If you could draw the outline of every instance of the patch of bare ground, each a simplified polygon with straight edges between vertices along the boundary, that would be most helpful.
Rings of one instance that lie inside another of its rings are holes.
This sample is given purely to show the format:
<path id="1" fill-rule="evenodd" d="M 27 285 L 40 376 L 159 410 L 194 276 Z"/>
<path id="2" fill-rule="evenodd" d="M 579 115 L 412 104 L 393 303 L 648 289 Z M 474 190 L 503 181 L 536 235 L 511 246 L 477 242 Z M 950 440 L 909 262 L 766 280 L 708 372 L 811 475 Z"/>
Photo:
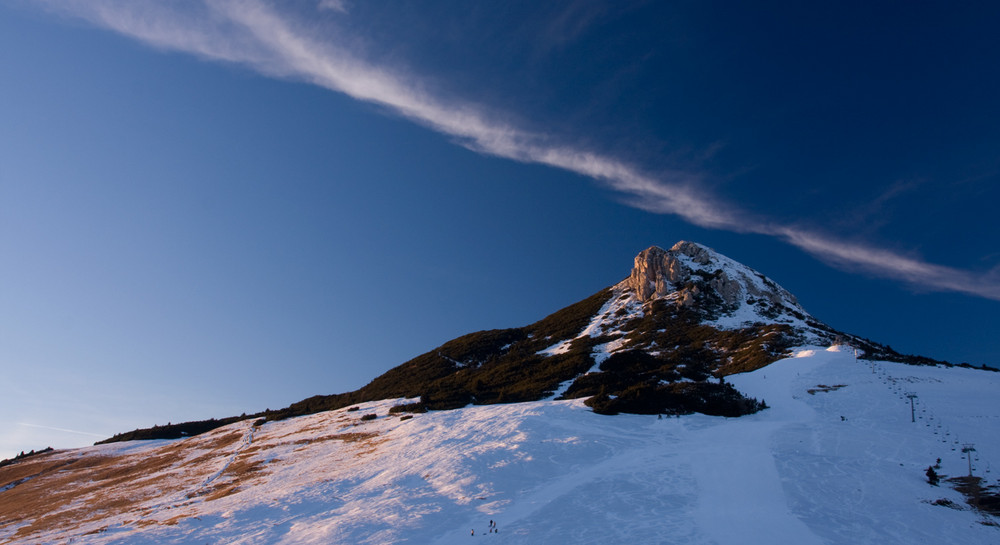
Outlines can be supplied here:
<path id="1" fill-rule="evenodd" d="M 352 443 L 366 441 L 374 438 L 378 436 L 379 432 L 346 432 L 348 433 L 330 434 L 312 438 L 296 440 L 291 444 L 299 445 L 306 444 L 319 443 L 331 441 L 342 441 L 346 443 Z"/>
<path id="2" fill-rule="evenodd" d="M 234 461 L 226 470 L 225 474 L 233 477 L 238 480 L 246 480 L 258 476 L 263 470 L 266 463 L 262 460 L 256 460 L 242 459 Z"/>
<path id="3" fill-rule="evenodd" d="M 807 389 L 807 394 L 814 395 L 819 392 L 829 392 L 838 390 L 847 386 L 848 385 L 843 384 L 839 384 L 830 386 L 822 384 L 818 384 L 815 388 Z"/>
<path id="4" fill-rule="evenodd" d="M 176 525 L 180 521 L 190 517 L 183 515 L 179 515 L 172 517 L 161 522 L 160 524 L 168 526 L 172 526 Z"/>
<path id="5" fill-rule="evenodd" d="M 339 441 L 351 446 L 354 457 L 361 457 L 372 452 L 385 440 L 376 432 L 350 432 L 329 434 L 272 444 L 255 442 L 241 449 L 238 444 L 245 436 L 245 430 L 230 429 L 176 441 L 138 453 L 111 455 L 83 454 L 56 451 L 0 467 L 0 527 L 18 528 L 11 538 L 15 541 L 46 533 L 53 535 L 105 531 L 111 522 L 141 527 L 159 524 L 171 525 L 194 514 L 187 509 L 170 512 L 164 510 L 191 505 L 184 498 L 213 501 L 238 493 L 260 479 L 268 467 L 261 454 L 275 446 L 294 445 L 304 449 L 311 444 Z M 209 478 L 225 460 L 229 462 L 217 477 Z M 175 505 L 169 503 L 172 496 L 182 503 Z"/>
<path id="6" fill-rule="evenodd" d="M 956 490 L 962 493 L 966 498 L 968 504 L 983 513 L 995 516 L 1000 516 L 1000 489 L 997 485 L 988 486 L 984 485 L 984 481 L 981 477 L 975 476 L 960 476 L 960 477 L 947 478 L 947 482 Z"/>
<path id="7" fill-rule="evenodd" d="M 932 501 L 928 500 L 924 500 L 924 503 L 928 503 L 932 505 L 944 507 L 957 510 L 962 510 L 962 507 L 956 504 L 950 500 L 946 498 L 942 498 Z"/>
<path id="8" fill-rule="evenodd" d="M 257 442 L 239 450 L 233 454 L 233 458 L 221 472 L 208 486 L 204 486 L 189 493 L 187 498 L 202 497 L 207 501 L 213 501 L 236 493 L 261 475 L 266 468 L 266 462 L 253 457 L 267 448 Z"/>
<path id="9" fill-rule="evenodd" d="M 341 415 L 337 417 L 328 419 L 326 421 L 314 423 L 302 428 L 295 428 L 287 433 L 278 435 L 272 435 L 276 439 L 283 439 L 291 436 L 307 434 L 313 432 L 320 432 L 336 424 L 345 424 L 351 421 L 347 416 Z"/>
<path id="10" fill-rule="evenodd" d="M 205 465 L 241 439 L 242 434 L 238 431 L 174 442 L 164 447 L 139 454 L 128 454 L 115 456 L 85 455 L 73 457 L 47 455 L 0 469 L 0 483 L 20 482 L 0 495 L 0 520 L 2 525 L 22 524 L 13 538 L 24 538 L 38 533 L 69 529 L 132 513 L 137 520 L 149 514 L 142 506 L 150 500 L 181 492 L 200 479 L 210 470 Z M 189 460 L 191 451 L 208 451 Z"/>
<path id="11" fill-rule="evenodd" d="M 205 501 L 214 501 L 234 494 L 238 492 L 243 488 L 239 485 L 234 483 L 230 483 L 225 485 L 214 487 L 209 493 L 204 496 Z"/>
<path id="12" fill-rule="evenodd" d="M 358 449 L 355 453 L 355 457 L 361 457 L 376 451 L 379 445 L 388 440 L 385 438 L 378 438 L 379 434 L 377 433 L 356 433 L 352 434 L 342 434 L 354 436 L 349 439 L 345 439 L 345 441 L 358 444 Z"/>
<path id="13" fill-rule="evenodd" d="M 224 432 L 211 432 L 175 444 L 179 449 L 200 448 L 209 449 L 217 452 L 226 449 L 242 440 L 244 436 L 243 430 L 228 430 Z M 193 442 L 189 445 L 187 441 Z"/>
<path id="14" fill-rule="evenodd" d="M 374 452 L 378 445 L 387 439 L 378 439 L 381 433 L 377 432 L 344 432 L 346 433 L 329 434 L 316 437 L 298 439 L 294 441 L 281 443 L 275 446 L 296 446 L 295 452 L 306 450 L 312 446 L 321 443 L 333 441 L 340 441 L 344 443 L 353 445 L 357 450 L 354 456 L 362 456 L 369 453 Z"/>
<path id="15" fill-rule="evenodd" d="M 141 478 L 161 471 L 175 461 L 174 456 L 98 456 L 92 455 L 60 460 L 41 468 L 37 476 L 0 495 L 0 519 L 23 524 L 14 535 L 15 539 L 27 537 L 39 532 L 86 524 L 134 510 L 138 502 L 149 494 L 149 489 L 162 490 L 168 486 L 156 487 L 154 480 Z"/>
<path id="16" fill-rule="evenodd" d="M 251 460 L 242 455 L 228 466 L 213 485 L 196 493 L 196 495 L 204 497 L 205 501 L 211 501 L 235 494 L 250 484 L 264 472 L 266 464 L 263 460 Z"/>

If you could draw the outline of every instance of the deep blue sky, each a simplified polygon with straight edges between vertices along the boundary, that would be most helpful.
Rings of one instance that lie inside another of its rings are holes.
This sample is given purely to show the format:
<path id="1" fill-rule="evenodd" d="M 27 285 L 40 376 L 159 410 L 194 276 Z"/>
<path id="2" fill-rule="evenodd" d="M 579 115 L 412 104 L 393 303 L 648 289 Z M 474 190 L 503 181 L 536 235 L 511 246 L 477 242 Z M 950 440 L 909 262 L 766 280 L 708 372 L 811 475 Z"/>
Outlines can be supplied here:
<path id="1" fill-rule="evenodd" d="M 954 361 L 1000 365 L 1000 235 L 995 208 L 1000 196 L 1000 53 L 998 8 L 980 5 L 836 3 L 623 2 L 505 3 L 431 2 L 263 2 L 15 1 L 0 3 L 0 362 L 6 393 L 0 400 L 0 458 L 22 449 L 78 445 L 131 428 L 280 407 L 311 395 L 352 390 L 401 362 L 468 331 L 525 325 L 624 278 L 640 249 L 694 239 L 755 268 L 787 287 L 817 319 L 901 350 Z"/>

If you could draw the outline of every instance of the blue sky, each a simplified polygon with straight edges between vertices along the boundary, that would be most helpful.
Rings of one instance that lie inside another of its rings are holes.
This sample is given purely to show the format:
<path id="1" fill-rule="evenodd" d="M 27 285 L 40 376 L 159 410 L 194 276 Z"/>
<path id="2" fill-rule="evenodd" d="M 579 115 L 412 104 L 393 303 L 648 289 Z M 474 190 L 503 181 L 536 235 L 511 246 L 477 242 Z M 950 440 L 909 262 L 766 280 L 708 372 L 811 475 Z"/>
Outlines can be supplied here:
<path id="1" fill-rule="evenodd" d="M 935 358 L 999 365 L 1000 237 L 995 210 L 1000 194 L 1000 44 L 994 39 L 1000 8 L 984 5 L 836 3 L 620 2 L 502 3 L 212 0 L 201 2 L 11 0 L 0 4 L 0 360 L 7 393 L 0 401 L 0 458 L 24 449 L 78 445 L 136 427 L 276 408 L 315 394 L 353 390 L 386 370 L 465 332 L 525 325 L 622 279 L 643 248 L 694 239 L 759 270 L 789 289 L 813 315 L 839 329 Z"/>

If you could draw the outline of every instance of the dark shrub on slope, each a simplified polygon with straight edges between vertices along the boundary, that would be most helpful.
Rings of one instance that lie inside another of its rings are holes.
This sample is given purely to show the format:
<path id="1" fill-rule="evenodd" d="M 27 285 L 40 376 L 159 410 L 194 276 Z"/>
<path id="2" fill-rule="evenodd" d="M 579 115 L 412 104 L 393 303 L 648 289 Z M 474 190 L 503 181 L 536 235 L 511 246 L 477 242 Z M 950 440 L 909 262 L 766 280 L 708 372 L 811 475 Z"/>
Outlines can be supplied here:
<path id="1" fill-rule="evenodd" d="M 591 398 L 586 402 L 596 413 L 603 414 L 631 413 L 636 414 L 687 414 L 696 412 L 710 415 L 735 417 L 753 413 L 767 407 L 761 402 L 744 396 L 729 384 L 680 382 L 671 384 L 655 384 L 651 383 L 635 384 L 622 391 L 620 395 L 612 397 L 605 393 Z"/>

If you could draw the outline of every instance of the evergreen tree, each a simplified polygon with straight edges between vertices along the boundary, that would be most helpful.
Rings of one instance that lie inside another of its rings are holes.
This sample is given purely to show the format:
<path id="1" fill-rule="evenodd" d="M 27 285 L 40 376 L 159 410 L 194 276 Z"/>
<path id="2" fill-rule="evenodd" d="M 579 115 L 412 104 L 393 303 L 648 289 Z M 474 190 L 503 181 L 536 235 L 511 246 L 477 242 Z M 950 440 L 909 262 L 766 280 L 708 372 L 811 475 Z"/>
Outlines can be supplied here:
<path id="1" fill-rule="evenodd" d="M 929 466 L 926 471 L 926 475 L 928 479 L 929 484 L 934 485 L 932 486 L 937 486 L 939 482 L 939 476 L 936 472 L 933 466 Z"/>

